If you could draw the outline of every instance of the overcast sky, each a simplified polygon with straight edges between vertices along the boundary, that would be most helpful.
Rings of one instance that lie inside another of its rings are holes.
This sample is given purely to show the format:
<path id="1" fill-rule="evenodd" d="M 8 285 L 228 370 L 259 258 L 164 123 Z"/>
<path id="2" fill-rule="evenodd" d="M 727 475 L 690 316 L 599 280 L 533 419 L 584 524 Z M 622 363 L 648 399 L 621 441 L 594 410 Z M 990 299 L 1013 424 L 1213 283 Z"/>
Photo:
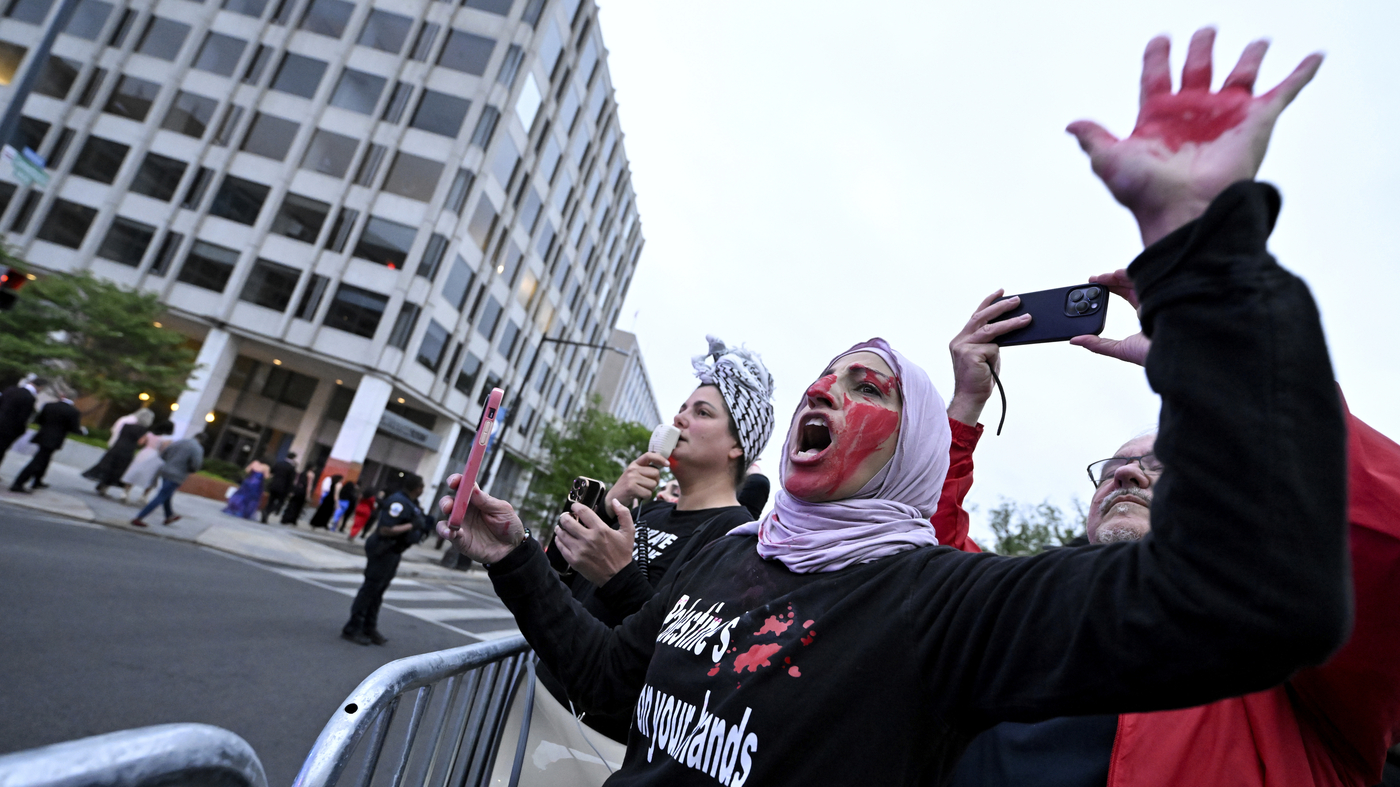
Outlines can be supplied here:
<path id="1" fill-rule="evenodd" d="M 1216 24 L 1216 87 L 1250 39 L 1272 38 L 1257 87 L 1270 89 L 1310 51 L 1328 54 L 1318 76 L 1282 116 L 1260 176 L 1281 188 L 1285 205 L 1270 246 L 1281 262 L 1308 282 L 1321 307 L 1337 374 L 1354 412 L 1388 435 L 1400 437 L 1400 352 L 1394 340 L 1400 249 L 1395 230 L 1400 198 L 1399 3 L 1295 2 L 1054 3 L 659 2 L 655 0 L 601 0 L 601 17 L 647 245 L 617 325 L 638 334 L 663 414 L 668 418 L 695 387 L 688 358 L 703 351 L 706 332 L 760 351 L 777 380 L 778 428 L 762 462 L 774 479 L 787 421 L 804 390 L 836 352 L 877 334 L 926 368 L 946 398 L 953 391 L 947 344 L 983 296 L 1000 286 L 1014 293 L 1064 286 L 1127 265 L 1142 249 L 1134 222 L 1097 180 L 1064 125 L 1088 117 L 1125 136 L 1135 121 L 1142 48 L 1152 35 L 1170 34 L 1175 77 L 1194 29 Z M 1023 502 L 1086 500 L 1092 491 L 1083 468 L 1156 423 L 1158 403 L 1141 370 L 1062 343 L 1007 349 L 1002 364 L 1009 409 L 1003 436 L 992 435 L 1000 404 L 989 403 L 970 502 L 986 510 L 1004 496 Z M 1136 330 L 1131 311 L 1115 301 L 1104 335 L 1117 337 Z M 982 517 L 974 513 L 973 536 L 991 542 Z"/>

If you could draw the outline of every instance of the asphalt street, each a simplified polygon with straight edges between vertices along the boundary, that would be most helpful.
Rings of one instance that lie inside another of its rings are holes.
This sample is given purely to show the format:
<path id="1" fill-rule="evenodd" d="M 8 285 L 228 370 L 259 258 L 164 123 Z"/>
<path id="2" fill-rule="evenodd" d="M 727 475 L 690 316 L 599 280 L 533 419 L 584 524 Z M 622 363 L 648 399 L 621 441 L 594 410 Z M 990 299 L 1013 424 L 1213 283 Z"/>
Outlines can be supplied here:
<path id="1" fill-rule="evenodd" d="M 0 689 L 0 754 L 111 731 L 171 722 L 201 722 L 224 727 L 246 738 L 262 759 L 270 785 L 290 785 L 320 730 L 341 701 L 365 677 L 389 660 L 469 644 L 514 628 L 481 580 L 399 579 L 391 586 L 379 626 L 390 642 L 384 647 L 361 647 L 338 638 L 360 578 L 355 573 L 300 571 L 262 564 L 193 544 L 73 520 L 0 504 L 0 656 L 6 675 Z"/>

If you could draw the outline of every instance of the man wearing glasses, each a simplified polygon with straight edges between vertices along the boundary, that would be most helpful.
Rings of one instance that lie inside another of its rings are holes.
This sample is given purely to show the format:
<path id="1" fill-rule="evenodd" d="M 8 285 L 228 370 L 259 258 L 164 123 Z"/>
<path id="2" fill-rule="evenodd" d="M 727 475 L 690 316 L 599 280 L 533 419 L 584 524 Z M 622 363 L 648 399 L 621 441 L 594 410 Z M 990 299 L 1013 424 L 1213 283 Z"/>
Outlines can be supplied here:
<path id="1" fill-rule="evenodd" d="M 1096 461 L 1088 467 L 1089 478 L 1096 488 L 1086 518 L 1086 533 L 1090 543 L 1101 544 L 1141 540 L 1150 530 L 1150 508 L 1155 484 L 1160 477 L 1163 467 L 1152 452 L 1156 431 L 1132 439 L 1119 449 L 1112 458 Z"/>

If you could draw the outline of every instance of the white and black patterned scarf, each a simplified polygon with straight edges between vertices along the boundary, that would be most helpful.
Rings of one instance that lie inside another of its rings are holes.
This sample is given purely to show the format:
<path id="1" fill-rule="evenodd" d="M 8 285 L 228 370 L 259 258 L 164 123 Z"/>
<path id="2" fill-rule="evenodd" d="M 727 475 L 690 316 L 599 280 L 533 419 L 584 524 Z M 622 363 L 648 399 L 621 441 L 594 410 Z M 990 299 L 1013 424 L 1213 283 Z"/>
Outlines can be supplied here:
<path id="1" fill-rule="evenodd" d="M 773 379 L 757 353 L 742 347 L 729 349 L 721 340 L 708 335 L 709 351 L 692 359 L 692 363 L 697 377 L 703 385 L 715 385 L 719 390 L 738 429 L 745 467 L 756 461 L 770 439 L 774 426 L 774 414 L 772 401 Z"/>

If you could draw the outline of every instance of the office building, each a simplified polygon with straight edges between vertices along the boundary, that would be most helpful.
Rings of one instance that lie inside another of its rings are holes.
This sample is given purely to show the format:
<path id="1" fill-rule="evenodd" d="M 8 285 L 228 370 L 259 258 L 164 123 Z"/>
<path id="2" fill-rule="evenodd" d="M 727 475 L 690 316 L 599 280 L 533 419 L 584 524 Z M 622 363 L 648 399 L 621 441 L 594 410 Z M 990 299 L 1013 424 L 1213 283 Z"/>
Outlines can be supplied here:
<path id="1" fill-rule="evenodd" d="M 514 411 L 494 439 L 493 492 L 514 497 L 544 421 L 559 421 L 584 404 L 604 350 L 563 343 L 605 344 L 644 246 L 595 4 L 590 0 L 83 0 L 56 43 L 26 104 L 16 147 L 29 147 L 46 160 L 47 186 L 28 186 L 0 165 L 0 231 L 40 271 L 85 271 L 160 296 L 171 326 L 198 344 L 201 365 L 172 415 L 178 433 L 208 432 L 211 456 L 240 463 L 296 450 L 303 462 L 380 487 L 409 471 L 423 475 L 431 489 L 464 458 L 487 392 L 500 385 Z M 14 79 L 55 11 L 56 0 L 11 0 L 0 23 L 0 79 Z"/>
<path id="2" fill-rule="evenodd" d="M 627 353 L 610 352 L 604 355 L 594 383 L 593 393 L 600 398 L 600 409 L 621 420 L 639 423 L 650 429 L 655 427 L 662 420 L 645 364 L 635 335 L 619 329 L 612 329 L 609 345 Z"/>

